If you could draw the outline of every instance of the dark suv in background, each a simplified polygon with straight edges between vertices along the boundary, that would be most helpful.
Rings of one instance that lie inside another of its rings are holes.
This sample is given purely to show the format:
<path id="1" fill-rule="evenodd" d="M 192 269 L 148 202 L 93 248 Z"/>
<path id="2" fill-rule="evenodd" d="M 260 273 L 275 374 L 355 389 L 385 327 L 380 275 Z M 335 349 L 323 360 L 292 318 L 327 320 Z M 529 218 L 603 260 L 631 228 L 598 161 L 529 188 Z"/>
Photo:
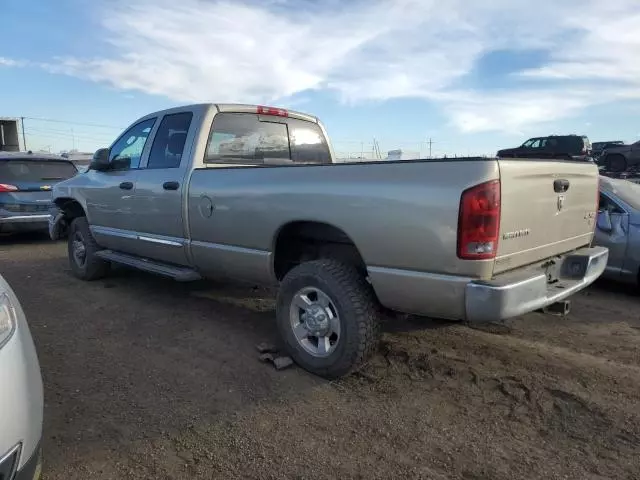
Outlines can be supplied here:
<path id="1" fill-rule="evenodd" d="M 605 142 L 593 142 L 592 147 L 592 154 L 594 158 L 598 158 L 606 149 L 612 148 L 625 145 L 624 141 L 609 141 Z"/>
<path id="2" fill-rule="evenodd" d="M 599 165 L 604 165 L 606 171 L 617 173 L 623 172 L 629 169 L 637 170 L 640 163 L 640 140 L 630 145 L 621 145 L 607 146 L 598 160 Z"/>
<path id="3" fill-rule="evenodd" d="M 591 153 L 592 147 L 588 137 L 576 135 L 555 135 L 551 136 L 531 138 L 518 147 L 500 150 L 497 153 L 498 158 L 533 158 L 570 159 L 591 161 Z"/>

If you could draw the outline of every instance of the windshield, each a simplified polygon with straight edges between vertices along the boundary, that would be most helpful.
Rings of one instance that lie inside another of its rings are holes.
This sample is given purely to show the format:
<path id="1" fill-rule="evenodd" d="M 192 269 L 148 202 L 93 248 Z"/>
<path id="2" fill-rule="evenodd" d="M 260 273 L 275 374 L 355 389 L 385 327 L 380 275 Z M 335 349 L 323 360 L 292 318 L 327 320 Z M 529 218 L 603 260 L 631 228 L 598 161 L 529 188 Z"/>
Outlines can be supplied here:
<path id="1" fill-rule="evenodd" d="M 0 183 L 17 183 L 24 182 L 57 181 L 64 180 L 72 177 L 78 172 L 72 163 L 64 161 L 46 160 L 10 160 L 0 162 Z"/>

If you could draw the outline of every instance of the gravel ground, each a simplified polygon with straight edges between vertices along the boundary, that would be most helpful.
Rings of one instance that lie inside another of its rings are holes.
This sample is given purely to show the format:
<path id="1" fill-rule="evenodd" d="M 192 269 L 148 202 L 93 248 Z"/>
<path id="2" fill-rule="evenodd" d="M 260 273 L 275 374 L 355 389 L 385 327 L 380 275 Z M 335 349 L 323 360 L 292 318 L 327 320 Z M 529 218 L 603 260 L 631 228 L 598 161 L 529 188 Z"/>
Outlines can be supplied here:
<path id="1" fill-rule="evenodd" d="M 278 372 L 257 360 L 256 343 L 274 340 L 272 294 L 262 289 L 205 282 L 186 285 L 123 269 L 105 280 L 86 284 L 71 277 L 64 243 L 52 243 L 41 237 L 0 239 L 0 270 L 21 298 L 38 349 L 45 385 L 44 480 L 266 478 L 406 478 L 484 480 L 524 478 L 559 479 L 640 479 L 640 298 L 633 289 L 604 282 L 575 297 L 572 313 L 566 319 L 534 313 L 508 322 L 503 328 L 470 329 L 461 325 L 413 318 L 387 322 L 379 353 L 361 373 L 339 382 L 327 382 L 296 368 Z"/>

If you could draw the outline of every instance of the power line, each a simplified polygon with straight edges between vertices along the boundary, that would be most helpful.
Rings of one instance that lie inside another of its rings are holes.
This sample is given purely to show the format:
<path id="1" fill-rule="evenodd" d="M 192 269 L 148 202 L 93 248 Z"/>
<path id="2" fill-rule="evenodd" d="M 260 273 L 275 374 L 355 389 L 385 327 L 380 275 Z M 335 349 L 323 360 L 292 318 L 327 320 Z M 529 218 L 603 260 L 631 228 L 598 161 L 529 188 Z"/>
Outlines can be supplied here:
<path id="1" fill-rule="evenodd" d="M 71 124 L 85 126 L 101 128 L 106 128 L 122 130 L 126 127 L 109 125 L 88 123 L 84 122 L 78 122 L 56 119 L 43 118 L 33 117 L 21 117 L 21 118 L 30 120 L 39 121 L 58 123 Z"/>
<path id="2" fill-rule="evenodd" d="M 69 130 L 66 131 L 60 130 L 42 129 L 34 127 L 30 127 L 25 131 L 30 135 L 34 135 L 34 136 L 47 134 L 48 135 L 53 135 L 61 137 L 76 138 L 84 138 L 94 140 L 98 140 L 102 141 L 113 140 L 115 137 L 109 134 L 93 133 L 76 133 L 75 131 Z"/>
<path id="3" fill-rule="evenodd" d="M 80 136 L 76 135 L 74 136 L 70 135 L 66 135 L 46 133 L 32 132 L 26 131 L 26 136 L 30 138 L 38 138 L 42 137 L 47 138 L 63 141 L 73 142 L 73 138 L 80 140 L 90 142 L 106 143 L 110 143 L 110 140 L 103 139 L 99 138 Z"/>

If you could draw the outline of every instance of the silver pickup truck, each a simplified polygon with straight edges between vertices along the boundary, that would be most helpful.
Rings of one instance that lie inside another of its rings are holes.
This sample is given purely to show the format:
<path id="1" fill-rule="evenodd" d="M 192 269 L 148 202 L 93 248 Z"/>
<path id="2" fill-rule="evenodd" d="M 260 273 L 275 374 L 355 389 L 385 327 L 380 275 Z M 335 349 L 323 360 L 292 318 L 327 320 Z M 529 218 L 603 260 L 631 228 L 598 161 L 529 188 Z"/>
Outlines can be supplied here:
<path id="1" fill-rule="evenodd" d="M 339 377 L 358 367 L 376 347 L 380 316 L 385 309 L 446 319 L 479 322 L 495 321 L 523 314 L 556 303 L 595 281 L 607 264 L 607 248 L 590 248 L 595 225 L 598 194 L 598 167 L 587 162 L 480 158 L 333 164 L 333 152 L 322 125 L 314 116 L 276 108 L 244 105 L 201 104 L 152 113 L 136 121 L 107 149 L 97 150 L 88 172 L 56 185 L 49 233 L 54 240 L 67 234 L 71 268 L 77 277 L 89 281 L 105 276 L 111 263 L 123 264 L 183 281 L 215 277 L 233 278 L 260 284 L 278 284 L 277 325 L 284 345 L 295 360 L 307 370 L 326 377 Z"/>

